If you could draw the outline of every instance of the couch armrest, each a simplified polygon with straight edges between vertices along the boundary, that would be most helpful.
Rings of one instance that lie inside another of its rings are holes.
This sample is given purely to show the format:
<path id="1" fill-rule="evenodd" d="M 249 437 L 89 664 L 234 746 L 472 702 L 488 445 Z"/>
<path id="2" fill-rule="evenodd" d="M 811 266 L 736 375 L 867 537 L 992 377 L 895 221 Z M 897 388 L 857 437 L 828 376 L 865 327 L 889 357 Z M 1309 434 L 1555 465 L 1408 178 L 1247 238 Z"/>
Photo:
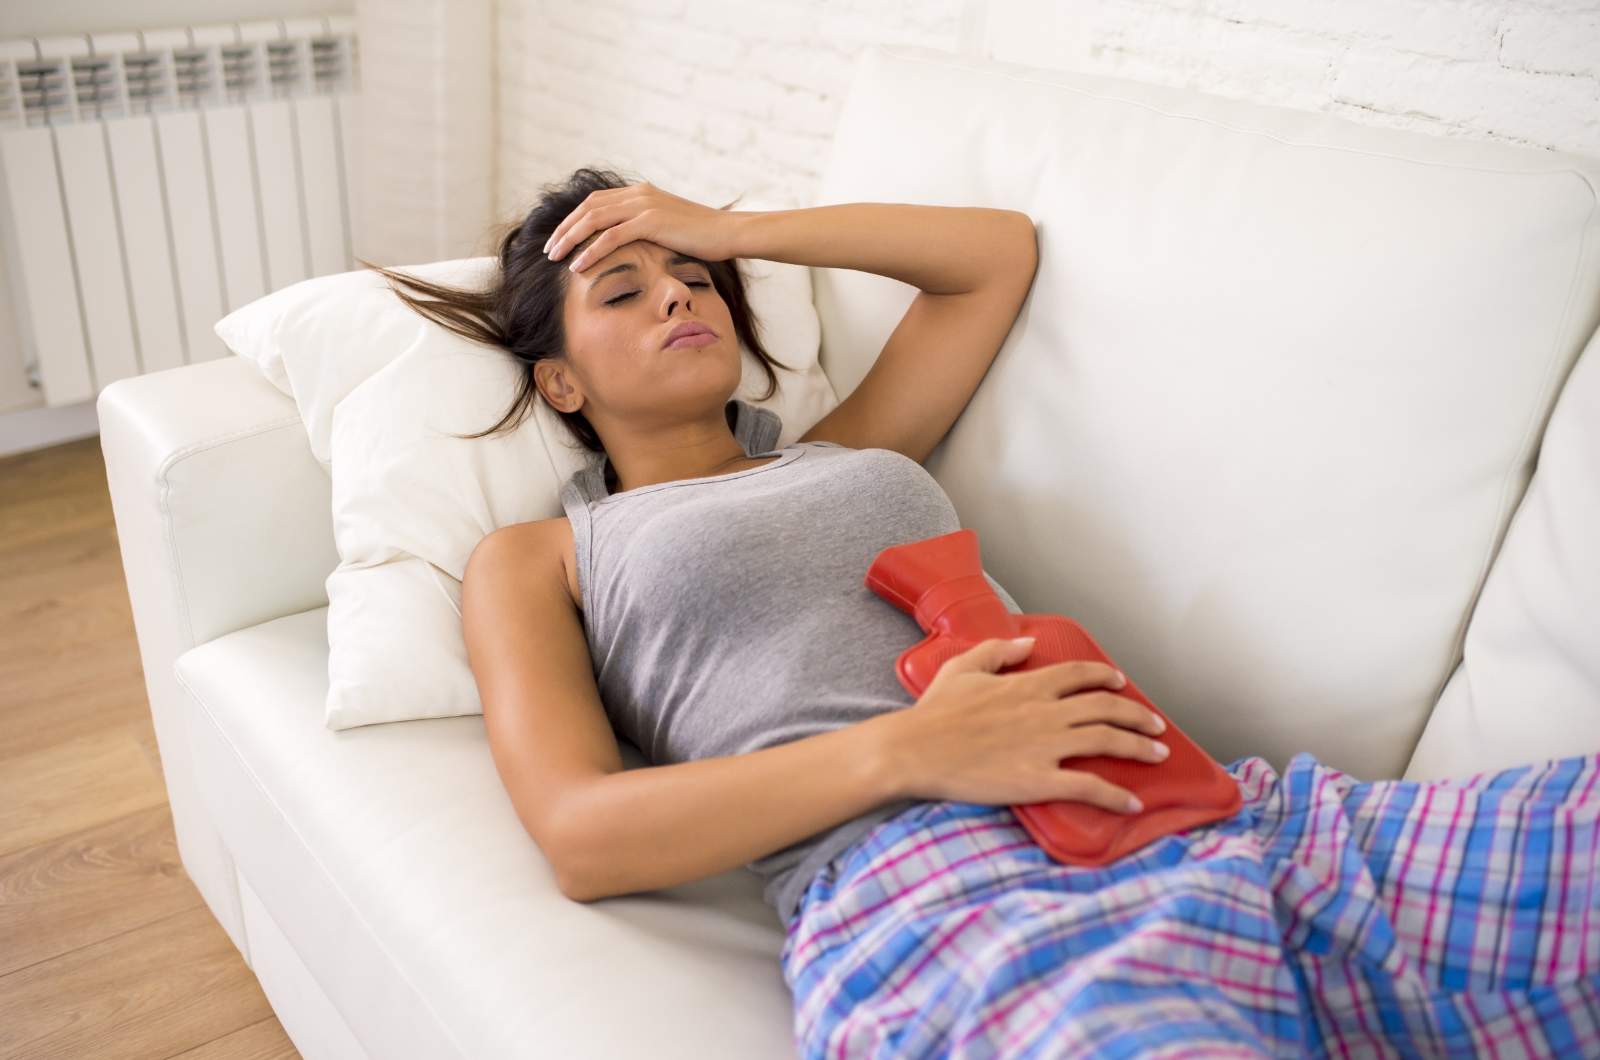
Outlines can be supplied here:
<path id="1" fill-rule="evenodd" d="M 230 356 L 115 381 L 101 392 L 96 404 L 110 495 L 139 636 L 170 624 L 174 651 L 160 662 L 164 672 L 178 654 L 200 643 L 264 621 L 326 605 L 325 581 L 339 563 L 333 537 L 330 478 L 314 457 L 293 401 L 266 381 L 248 360 Z"/>
<path id="2" fill-rule="evenodd" d="M 249 959 L 233 862 L 195 785 L 186 726 L 191 707 L 173 669 L 177 657 L 197 644 L 264 621 L 326 605 L 325 580 L 339 563 L 333 537 L 330 478 L 315 458 L 293 401 L 260 376 L 252 362 L 230 356 L 114 381 L 101 392 L 96 403 L 107 481 L 149 700 L 180 854 L 188 873 L 248 963 Z"/>

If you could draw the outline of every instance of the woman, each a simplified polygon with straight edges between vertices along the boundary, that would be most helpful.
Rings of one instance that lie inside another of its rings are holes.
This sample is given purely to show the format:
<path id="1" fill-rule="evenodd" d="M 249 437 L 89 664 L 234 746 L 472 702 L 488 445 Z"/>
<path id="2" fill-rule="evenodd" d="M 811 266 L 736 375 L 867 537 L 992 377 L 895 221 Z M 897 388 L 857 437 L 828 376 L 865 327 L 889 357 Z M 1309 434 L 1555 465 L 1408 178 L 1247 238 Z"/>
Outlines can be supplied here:
<path id="1" fill-rule="evenodd" d="M 608 717 L 658 768 L 604 777 L 577 804 L 588 875 L 568 892 L 584 899 L 669 885 L 748 863 L 788 927 L 781 967 L 795 997 L 795 1037 L 806 1057 L 1226 1055 L 1592 1055 L 1600 1051 L 1600 758 L 1588 755 L 1444 783 L 1358 782 L 1301 754 L 1280 777 L 1259 757 L 1231 763 L 1245 806 L 1226 821 L 1163 838 L 1099 870 L 1055 863 L 1014 819 L 1010 805 L 1064 798 L 1137 813 L 1132 794 L 1058 762 L 1099 753 L 1159 763 L 1159 718 L 1113 690 L 1124 685 L 1111 669 L 1082 662 L 1002 675 L 1029 647 L 987 640 L 947 663 L 920 699 L 907 705 L 891 660 L 923 635 L 915 622 L 862 586 L 865 567 L 882 548 L 960 528 L 950 502 L 920 464 L 970 400 L 1028 293 L 1036 260 L 1031 222 L 1008 211 L 865 204 L 751 214 L 725 213 L 587 168 L 547 194 L 500 243 L 501 283 L 486 292 L 455 291 L 385 271 L 412 306 L 464 335 L 504 347 L 525 367 L 522 391 L 498 429 L 539 394 L 598 458 L 562 487 L 572 555 L 566 574 Z M 740 339 L 777 385 L 732 261 L 740 256 L 880 272 L 922 289 L 865 379 L 795 444 L 776 450 L 777 415 L 730 397 L 740 381 Z"/>

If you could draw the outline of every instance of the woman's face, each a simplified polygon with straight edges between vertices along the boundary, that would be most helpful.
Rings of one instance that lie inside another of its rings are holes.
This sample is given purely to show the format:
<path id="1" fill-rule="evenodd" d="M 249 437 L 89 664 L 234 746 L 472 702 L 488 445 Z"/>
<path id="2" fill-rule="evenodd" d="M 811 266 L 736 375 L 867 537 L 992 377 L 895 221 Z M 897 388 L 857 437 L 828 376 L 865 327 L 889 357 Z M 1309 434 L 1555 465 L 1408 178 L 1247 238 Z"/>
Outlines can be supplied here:
<path id="1" fill-rule="evenodd" d="M 741 371 L 740 352 L 729 309 L 715 288 L 707 265 L 652 242 L 639 240 L 617 248 L 579 273 L 570 273 L 563 310 L 568 361 L 591 406 L 585 415 L 628 422 L 684 418 L 715 400 L 725 400 L 739 385 Z M 716 334 L 708 345 L 665 347 L 669 332 L 685 322 L 703 323 Z M 590 239 L 566 254 L 564 263 L 575 259 Z"/>

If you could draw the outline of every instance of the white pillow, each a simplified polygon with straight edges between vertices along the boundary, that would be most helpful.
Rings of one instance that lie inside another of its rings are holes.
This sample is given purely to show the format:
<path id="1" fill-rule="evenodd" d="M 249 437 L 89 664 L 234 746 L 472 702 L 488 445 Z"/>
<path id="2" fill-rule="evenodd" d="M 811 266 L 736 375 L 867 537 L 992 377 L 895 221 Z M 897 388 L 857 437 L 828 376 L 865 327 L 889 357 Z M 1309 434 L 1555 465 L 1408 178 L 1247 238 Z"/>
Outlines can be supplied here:
<path id="1" fill-rule="evenodd" d="M 332 421 L 335 406 L 352 391 L 407 350 L 419 345 L 459 347 L 473 344 L 429 322 L 401 302 L 388 287 L 388 281 L 371 270 L 363 269 L 299 281 L 248 303 L 219 320 L 213 330 L 233 352 L 255 362 L 265 377 L 294 399 L 305 424 L 313 453 L 325 470 L 330 470 Z M 493 256 L 408 266 L 402 270 L 424 279 L 464 287 L 481 287 L 493 274 L 496 264 Z"/>
<path id="2" fill-rule="evenodd" d="M 327 580 L 329 657 L 328 727 L 337 730 L 384 722 L 482 713 L 466 653 L 458 605 L 466 561 L 481 538 L 500 526 L 562 515 L 559 488 L 573 471 L 595 458 L 540 399 L 518 429 L 470 441 L 450 436 L 485 430 L 502 416 L 515 394 L 521 367 L 506 353 L 459 337 L 407 307 L 370 270 L 305 280 L 244 306 L 216 324 L 218 336 L 294 399 L 305 422 L 311 447 L 332 478 L 332 516 L 340 564 Z M 741 259 L 749 300 L 769 354 L 798 371 L 775 370 L 781 387 L 771 400 L 755 401 L 766 382 L 755 356 L 745 349 L 741 383 L 734 396 L 774 410 L 784 422 L 777 447 L 789 444 L 839 403 L 818 361 L 821 335 L 807 267 L 758 259 Z M 478 258 L 404 268 L 405 272 L 462 287 L 492 277 L 494 258 Z"/>

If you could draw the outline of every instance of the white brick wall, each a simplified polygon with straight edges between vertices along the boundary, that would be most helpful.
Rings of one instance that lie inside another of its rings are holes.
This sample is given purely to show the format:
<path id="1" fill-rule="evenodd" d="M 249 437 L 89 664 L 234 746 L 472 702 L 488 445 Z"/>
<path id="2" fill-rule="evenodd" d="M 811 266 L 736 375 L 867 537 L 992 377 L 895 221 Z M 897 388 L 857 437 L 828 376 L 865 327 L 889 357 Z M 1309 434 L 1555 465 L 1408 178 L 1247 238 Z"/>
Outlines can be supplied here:
<path id="1" fill-rule="evenodd" d="M 585 164 L 609 165 L 683 195 L 716 205 L 764 189 L 808 202 L 820 177 L 856 55 L 868 43 L 909 43 L 1033 65 L 1128 77 L 1339 115 L 1358 122 L 1506 141 L 1600 157 L 1600 0 L 881 0 L 500 0 L 497 10 L 496 210 L 507 216 L 521 212 L 538 186 Z"/>
<path id="2" fill-rule="evenodd" d="M 877 0 L 825 0 L 821 2 L 706 0 L 500 0 L 497 39 L 498 134 L 495 200 L 500 211 L 520 212 L 540 183 L 562 177 L 581 164 L 606 165 L 716 206 L 767 187 L 804 202 L 821 171 L 856 55 L 865 44 L 888 41 L 957 48 L 965 5 L 963 0 L 894 3 Z"/>

